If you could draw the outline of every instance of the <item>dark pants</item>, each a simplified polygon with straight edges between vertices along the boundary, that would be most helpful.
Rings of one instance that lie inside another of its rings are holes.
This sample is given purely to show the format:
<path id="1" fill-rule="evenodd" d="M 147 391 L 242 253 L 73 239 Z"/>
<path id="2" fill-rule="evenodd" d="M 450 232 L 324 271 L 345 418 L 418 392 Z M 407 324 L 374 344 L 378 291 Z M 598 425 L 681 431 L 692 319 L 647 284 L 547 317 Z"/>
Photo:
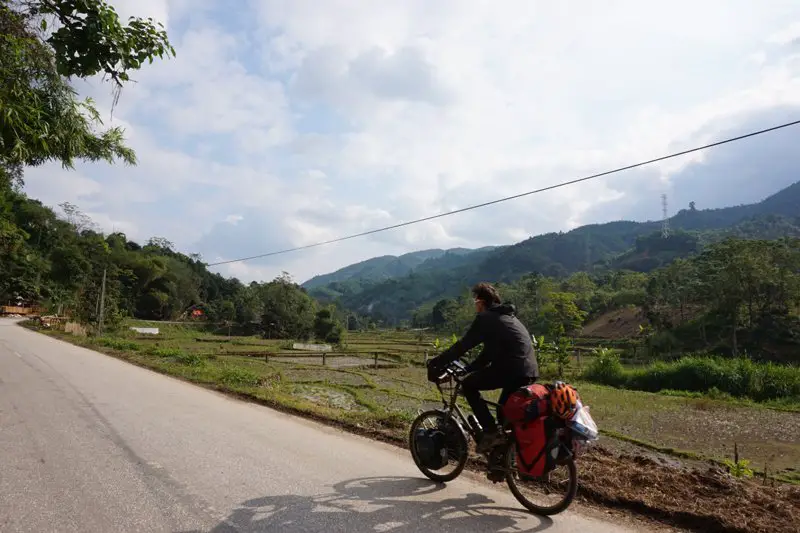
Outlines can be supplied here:
<path id="1" fill-rule="evenodd" d="M 480 391 L 502 389 L 498 403 L 502 406 L 513 392 L 522 387 L 535 382 L 535 378 L 523 377 L 516 377 L 510 378 L 507 374 L 499 372 L 490 367 L 472 373 L 463 380 L 462 391 L 478 421 L 485 432 L 491 432 L 496 430 L 497 426 L 487 404 L 482 400 Z M 497 409 L 498 422 L 502 425 L 502 409 Z"/>

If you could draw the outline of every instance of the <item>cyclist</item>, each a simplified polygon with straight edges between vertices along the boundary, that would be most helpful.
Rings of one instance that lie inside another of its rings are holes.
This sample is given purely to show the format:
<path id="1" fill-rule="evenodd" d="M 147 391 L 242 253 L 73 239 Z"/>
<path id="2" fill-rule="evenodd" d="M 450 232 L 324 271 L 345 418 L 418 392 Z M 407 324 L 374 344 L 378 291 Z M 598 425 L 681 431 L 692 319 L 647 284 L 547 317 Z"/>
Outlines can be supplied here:
<path id="1" fill-rule="evenodd" d="M 486 403 L 482 401 L 480 391 L 502 389 L 498 403 L 502 405 L 516 389 L 534 383 L 539 376 L 538 365 L 532 344 L 532 336 L 515 315 L 515 307 L 510 304 L 502 304 L 498 291 L 490 284 L 483 282 L 473 287 L 472 293 L 477 314 L 465 335 L 440 355 L 430 360 L 428 364 L 428 380 L 435 381 L 447 364 L 461 357 L 469 350 L 482 343 L 483 348 L 479 356 L 467 366 L 468 375 L 463 380 L 462 391 L 483 430 L 477 449 L 479 453 L 487 452 L 502 441 L 498 427 Z M 498 418 L 502 423 L 502 413 L 498 410 Z"/>

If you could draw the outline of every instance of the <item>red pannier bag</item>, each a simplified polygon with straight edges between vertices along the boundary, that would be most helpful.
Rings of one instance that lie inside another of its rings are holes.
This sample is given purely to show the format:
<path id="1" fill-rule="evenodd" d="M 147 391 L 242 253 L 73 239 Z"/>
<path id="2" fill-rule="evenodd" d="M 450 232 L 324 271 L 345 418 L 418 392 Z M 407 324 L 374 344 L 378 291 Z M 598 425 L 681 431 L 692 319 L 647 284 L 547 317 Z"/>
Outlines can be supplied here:
<path id="1" fill-rule="evenodd" d="M 503 416 L 506 421 L 511 423 L 517 443 L 517 467 L 519 471 L 530 476 L 539 477 L 553 469 L 556 461 L 547 451 L 551 449 L 553 444 L 558 444 L 555 438 L 555 429 L 550 418 L 549 390 L 546 386 L 539 384 L 532 384 L 516 391 L 510 395 L 503 408 Z"/>

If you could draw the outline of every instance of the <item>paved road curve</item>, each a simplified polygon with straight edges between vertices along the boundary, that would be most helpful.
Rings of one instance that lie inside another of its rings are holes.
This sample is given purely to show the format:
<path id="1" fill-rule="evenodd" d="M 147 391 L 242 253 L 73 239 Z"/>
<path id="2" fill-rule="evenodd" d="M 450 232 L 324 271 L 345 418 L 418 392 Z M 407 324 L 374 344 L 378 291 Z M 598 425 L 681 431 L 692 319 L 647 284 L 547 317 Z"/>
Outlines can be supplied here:
<path id="1" fill-rule="evenodd" d="M 548 520 L 524 513 L 506 490 L 494 488 L 465 475 L 443 489 L 423 479 L 407 454 L 400 450 L 248 404 L 28 331 L 6 320 L 0 320 L 0 532 L 17 532 L 235 532 L 413 532 L 432 531 L 475 532 L 526 531 L 616 533 L 630 530 L 570 512 Z"/>

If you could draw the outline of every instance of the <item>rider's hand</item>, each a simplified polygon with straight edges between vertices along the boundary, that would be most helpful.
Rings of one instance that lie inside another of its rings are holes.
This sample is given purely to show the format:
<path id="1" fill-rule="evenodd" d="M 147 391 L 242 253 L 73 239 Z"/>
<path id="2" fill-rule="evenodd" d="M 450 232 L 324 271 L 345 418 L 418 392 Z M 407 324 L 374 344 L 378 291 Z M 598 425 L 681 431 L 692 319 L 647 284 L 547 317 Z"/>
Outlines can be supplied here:
<path id="1" fill-rule="evenodd" d="M 427 377 L 428 381 L 435 383 L 438 379 L 441 374 L 441 371 L 436 364 L 432 364 L 434 360 L 430 360 L 427 365 Z"/>

